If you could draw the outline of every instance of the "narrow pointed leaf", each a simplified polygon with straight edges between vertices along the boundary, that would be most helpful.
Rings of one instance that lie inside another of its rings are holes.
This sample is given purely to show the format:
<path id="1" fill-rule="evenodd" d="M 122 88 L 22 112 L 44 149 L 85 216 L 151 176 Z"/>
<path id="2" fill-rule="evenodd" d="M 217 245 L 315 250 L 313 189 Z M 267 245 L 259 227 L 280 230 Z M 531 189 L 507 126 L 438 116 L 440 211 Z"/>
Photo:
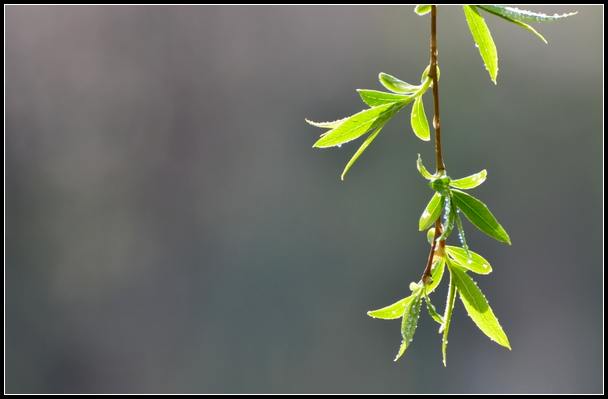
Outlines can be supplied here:
<path id="1" fill-rule="evenodd" d="M 419 222 L 419 231 L 423 231 L 430 227 L 440 216 L 443 205 L 443 197 L 439 193 L 435 192 L 428 203 L 420 217 Z"/>
<path id="2" fill-rule="evenodd" d="M 431 5 L 421 4 L 423 5 L 416 5 L 415 9 L 415 13 L 421 16 L 428 14 L 430 11 L 431 13 Z"/>
<path id="3" fill-rule="evenodd" d="M 463 249 L 464 250 L 466 255 L 467 255 L 467 259 L 471 259 L 471 256 L 468 245 L 467 246 L 466 238 L 461 218 L 460 214 L 460 210 L 457 209 L 457 214 L 455 220 L 456 220 L 456 224 L 458 231 L 458 236 Z"/>
<path id="4" fill-rule="evenodd" d="M 381 72 L 379 75 L 379 80 L 382 85 L 387 89 L 395 93 L 402 94 L 410 94 L 414 93 L 420 89 L 420 86 L 410 84 L 389 74 Z"/>
<path id="5" fill-rule="evenodd" d="M 434 178 L 433 176 L 424 165 L 422 160 L 420 154 L 418 154 L 417 163 L 417 169 L 419 172 L 425 179 L 430 180 Z"/>
<path id="6" fill-rule="evenodd" d="M 576 15 L 579 12 L 572 12 L 561 14 L 557 14 L 549 15 L 542 13 L 519 9 L 515 7 L 500 5 L 479 5 L 479 7 L 494 14 L 524 22 L 550 22 Z"/>
<path id="7" fill-rule="evenodd" d="M 457 290 L 453 280 L 453 277 L 450 269 L 448 268 L 450 271 L 450 278 L 446 303 L 443 319 L 443 323 L 440 329 L 440 333 L 442 333 L 442 352 L 443 364 L 445 368 L 447 365 L 447 350 L 449 330 L 455 302 L 456 292 Z"/>
<path id="8" fill-rule="evenodd" d="M 424 141 L 430 141 L 430 133 L 428 121 L 425 113 L 424 106 L 422 99 L 422 96 L 418 96 L 414 102 L 411 113 L 411 125 L 412 129 L 417 137 Z"/>
<path id="9" fill-rule="evenodd" d="M 492 268 L 488 261 L 480 255 L 470 250 L 467 251 L 463 248 L 452 246 L 446 246 L 445 251 L 451 262 L 463 268 L 478 274 L 486 275 L 492 272 Z"/>
<path id="10" fill-rule="evenodd" d="M 468 314 L 481 331 L 485 334 L 492 340 L 505 347 L 511 349 L 509 341 L 497 319 L 489 305 L 487 300 L 477 285 L 467 273 L 458 267 L 452 267 L 450 263 L 450 271 L 458 290 L 460 299 L 463 303 Z"/>
<path id="11" fill-rule="evenodd" d="M 422 290 L 419 290 L 414 296 L 413 300 L 408 303 L 405 311 L 402 317 L 401 332 L 402 336 L 402 340 L 399 351 L 394 360 L 397 361 L 405 352 L 405 351 L 412 341 L 416 330 L 419 317 L 420 314 Z"/>
<path id="12" fill-rule="evenodd" d="M 316 127 L 323 128 L 333 129 L 337 127 L 342 123 L 351 117 L 347 117 L 338 120 L 325 122 L 317 122 L 306 119 L 305 120 L 307 123 L 311 125 Z"/>
<path id="13" fill-rule="evenodd" d="M 548 43 L 544 36 L 531 26 L 519 20 L 509 17 L 505 15 L 502 15 L 485 6 L 479 5 L 477 6 L 483 9 L 488 12 L 497 16 L 522 28 L 528 31 L 533 34 L 546 44 Z"/>
<path id="14" fill-rule="evenodd" d="M 401 106 L 390 103 L 383 105 L 373 107 L 353 115 L 344 121 L 338 126 L 327 132 L 313 145 L 313 147 L 324 148 L 340 145 L 358 138 L 366 133 L 375 127 L 376 122 L 380 123 L 384 122 L 383 117 L 390 114 L 392 116 Z"/>
<path id="15" fill-rule="evenodd" d="M 436 258 L 432 266 L 431 272 L 431 276 L 432 282 L 425 286 L 426 294 L 429 295 L 438 287 L 442 279 L 444 273 L 445 267 L 445 257 L 438 257 L 435 255 Z"/>
<path id="16" fill-rule="evenodd" d="M 427 309 L 427 311 L 432 319 L 437 322 L 440 326 L 443 325 L 443 316 L 439 315 L 435 307 L 432 303 L 428 295 L 425 295 L 425 301 Z"/>
<path id="17" fill-rule="evenodd" d="M 510 245 L 511 243 L 509 235 L 496 219 L 485 204 L 476 198 L 462 191 L 454 189 L 452 191 L 452 198 L 455 204 L 464 214 L 470 222 L 487 235 L 499 241 Z"/>
<path id="18" fill-rule="evenodd" d="M 357 160 L 360 156 L 373 141 L 380 132 L 383 126 L 381 126 L 368 136 L 351 158 L 346 165 L 341 175 L 341 180 L 343 181 L 347 173 Z"/>
<path id="19" fill-rule="evenodd" d="M 392 304 L 382 308 L 376 310 L 368 311 L 367 315 L 374 318 L 389 320 L 392 319 L 397 319 L 402 317 L 409 303 L 413 300 L 414 296 L 411 295 Z"/>
<path id="20" fill-rule="evenodd" d="M 482 58 L 485 66 L 489 73 L 492 81 L 496 84 L 496 82 L 498 71 L 498 59 L 497 50 L 489 29 L 483 17 L 479 14 L 477 8 L 474 6 L 466 5 L 463 6 L 466 19 L 468 26 Z"/>
<path id="21" fill-rule="evenodd" d="M 372 107 L 385 104 L 392 103 L 403 103 L 404 105 L 414 100 L 414 96 L 410 96 L 401 94 L 390 93 L 374 90 L 358 89 L 357 91 L 361 98 L 364 103 Z"/>
<path id="22" fill-rule="evenodd" d="M 448 190 L 447 193 L 442 195 L 444 203 L 444 217 L 443 230 L 441 234 L 437 239 L 437 241 L 442 241 L 447 239 L 451 233 L 453 229 L 457 212 L 452 200 L 451 194 Z"/>
<path id="23" fill-rule="evenodd" d="M 450 186 L 455 188 L 462 189 L 471 189 L 477 187 L 483 183 L 486 179 L 487 175 L 487 171 L 485 169 L 481 171 L 472 175 L 459 179 L 453 180 L 450 182 Z"/>

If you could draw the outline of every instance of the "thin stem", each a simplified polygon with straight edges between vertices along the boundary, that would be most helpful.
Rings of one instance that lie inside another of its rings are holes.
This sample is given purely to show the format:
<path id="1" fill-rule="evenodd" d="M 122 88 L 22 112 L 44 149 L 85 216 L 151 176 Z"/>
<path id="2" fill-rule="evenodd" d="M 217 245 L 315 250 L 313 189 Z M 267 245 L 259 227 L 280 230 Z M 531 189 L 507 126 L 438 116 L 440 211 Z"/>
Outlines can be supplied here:
<path id="1" fill-rule="evenodd" d="M 437 43 L 436 22 L 437 8 L 434 4 L 431 9 L 431 32 L 430 55 L 430 68 L 429 75 L 432 79 L 432 90 L 434 106 L 434 110 L 433 125 L 435 133 L 435 144 L 436 166 L 437 172 L 442 172 L 445 170 L 445 166 L 442 155 L 441 136 L 441 129 L 439 107 L 439 92 L 437 68 L 437 60 L 438 58 Z"/>
<path id="2" fill-rule="evenodd" d="M 431 8 L 431 28 L 430 51 L 430 62 L 429 75 L 432 79 L 432 90 L 434 106 L 434 111 L 433 124 L 435 135 L 435 146 L 436 172 L 441 173 L 445 171 L 445 166 L 442 155 L 441 136 L 441 130 L 439 108 L 439 92 L 437 68 L 438 51 L 437 50 L 437 35 L 436 22 L 437 8 L 434 4 Z M 436 252 L 437 239 L 441 233 L 441 217 L 439 217 L 435 223 L 435 231 L 430 251 L 428 256 L 427 263 L 422 276 L 422 280 L 424 284 L 429 283 L 431 278 L 431 272 L 434 256 Z M 445 245 L 445 239 L 439 243 L 439 252 L 442 252 Z"/>

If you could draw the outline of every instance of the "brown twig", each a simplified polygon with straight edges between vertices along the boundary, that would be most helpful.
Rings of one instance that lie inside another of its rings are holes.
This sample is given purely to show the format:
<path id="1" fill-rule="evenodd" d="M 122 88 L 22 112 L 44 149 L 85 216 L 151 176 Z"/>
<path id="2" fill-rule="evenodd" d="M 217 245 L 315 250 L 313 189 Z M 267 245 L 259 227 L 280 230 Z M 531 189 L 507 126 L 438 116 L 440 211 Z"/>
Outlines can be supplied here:
<path id="1" fill-rule="evenodd" d="M 437 39 L 436 22 L 437 8 L 434 4 L 431 8 L 431 28 L 430 51 L 430 62 L 429 75 L 432 79 L 432 90 L 434 107 L 433 126 L 435 134 L 435 146 L 436 172 L 441 173 L 445 171 L 445 166 L 442 155 L 441 136 L 441 129 L 439 109 L 439 93 L 437 67 L 438 52 L 437 49 Z M 441 215 L 435 223 L 435 231 L 426 266 L 422 276 L 423 283 L 427 284 L 431 276 L 431 271 L 433 260 L 436 250 L 436 241 L 441 233 Z M 439 244 L 441 250 L 446 245 L 443 239 Z"/>

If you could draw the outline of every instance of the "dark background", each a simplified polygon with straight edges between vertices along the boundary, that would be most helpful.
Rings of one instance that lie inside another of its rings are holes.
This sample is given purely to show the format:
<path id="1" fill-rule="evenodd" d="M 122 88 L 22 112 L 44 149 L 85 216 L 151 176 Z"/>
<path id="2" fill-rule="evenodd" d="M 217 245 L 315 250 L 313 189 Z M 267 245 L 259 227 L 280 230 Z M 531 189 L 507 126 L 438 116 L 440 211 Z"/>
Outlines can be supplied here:
<path id="1" fill-rule="evenodd" d="M 474 193 L 489 205 L 512 236 L 512 247 L 499 244 L 467 227 L 470 246 L 491 260 L 495 273 L 477 278 L 512 343 L 511 353 L 491 342 L 473 325 L 458 301 L 451 332 L 447 368 L 443 368 L 436 326 L 424 313 L 413 345 L 399 363 L 392 361 L 400 343 L 399 322 L 371 320 L 364 313 L 407 295 L 409 282 L 420 277 L 428 250 L 424 234 L 417 233 L 417 219 L 431 193 L 415 170 L 416 153 L 422 153 L 429 167 L 433 165 L 432 145 L 417 140 L 411 132 L 407 110 L 394 119 L 355 165 L 344 183 L 338 175 L 359 142 L 324 151 L 310 148 L 321 131 L 304 123 L 304 118 L 330 120 L 362 110 L 355 88 L 381 88 L 375 79 L 381 70 L 415 82 L 428 62 L 429 17 L 416 16 L 411 6 L 5 6 L 5 279 L 5 388 L 7 392 L 218 393 L 380 392 L 543 393 L 601 392 L 603 363 L 602 160 L 603 10 L 601 6 L 533 7 L 549 13 L 578 9 L 580 14 L 564 21 L 537 26 L 550 42 L 548 47 L 527 32 L 488 14 L 487 18 L 500 54 L 499 86 L 493 86 L 473 43 L 460 7 L 440 7 L 438 18 L 441 71 L 441 108 L 445 158 L 450 174 L 457 177 L 488 168 L 489 180 Z M 443 310 L 445 285 L 434 298 Z"/>

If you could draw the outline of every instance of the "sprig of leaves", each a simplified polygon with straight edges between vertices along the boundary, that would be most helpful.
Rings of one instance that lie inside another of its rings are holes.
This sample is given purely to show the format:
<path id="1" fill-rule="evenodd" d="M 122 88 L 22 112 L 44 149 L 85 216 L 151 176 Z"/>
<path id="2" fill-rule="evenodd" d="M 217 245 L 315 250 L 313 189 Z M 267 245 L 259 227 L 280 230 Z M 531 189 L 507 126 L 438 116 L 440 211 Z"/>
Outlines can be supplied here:
<path id="1" fill-rule="evenodd" d="M 306 120 L 309 124 L 317 127 L 328 129 L 312 146 L 318 148 L 339 147 L 366 134 L 370 133 L 348 162 L 341 175 L 342 181 L 350 169 L 379 134 L 388 121 L 394 117 L 397 113 L 410 103 L 414 102 L 411 114 L 411 123 L 414 134 L 422 140 L 426 141 L 430 140 L 430 131 L 428 121 L 424 109 L 422 98 L 432 84 L 432 80 L 428 75 L 428 68 L 423 72 L 420 85 L 413 85 L 386 73 L 380 73 L 378 78 L 380 82 L 389 92 L 375 90 L 359 89 L 357 91 L 361 99 L 369 108 L 348 117 L 331 122 L 317 122 Z"/>
<path id="2" fill-rule="evenodd" d="M 418 228 L 426 233 L 431 250 L 425 272 L 419 281 L 410 283 L 410 295 L 391 304 L 367 313 L 370 317 L 387 320 L 401 319 L 401 342 L 394 361 L 400 359 L 411 344 L 416 331 L 423 301 L 429 315 L 440 327 L 443 364 L 446 365 L 448 339 L 451 322 L 457 296 L 474 324 L 489 338 L 504 347 L 511 349 L 510 342 L 481 289 L 469 274 L 488 275 L 493 269 L 489 262 L 481 255 L 470 249 L 467 243 L 461 215 L 470 221 L 472 225 L 490 237 L 502 243 L 511 244 L 510 236 L 489 209 L 486 204 L 466 191 L 476 188 L 486 181 L 488 173 L 485 169 L 465 177 L 452 180 L 446 173 L 440 149 L 436 149 L 438 171 L 432 174 L 425 166 L 419 153 L 416 164 L 417 169 L 433 192 L 419 219 Z M 313 146 L 319 148 L 337 147 L 366 135 L 362 143 L 347 163 L 341 175 L 341 180 L 391 119 L 411 103 L 410 125 L 415 136 L 424 141 L 430 141 L 430 128 L 423 101 L 423 96 L 433 84 L 433 79 L 429 76 L 430 64 L 421 75 L 420 84 L 411 84 L 385 72 L 378 75 L 379 83 L 388 91 L 361 89 L 357 90 L 362 101 L 368 108 L 345 118 L 327 122 L 306 121 L 310 124 L 325 130 Z M 498 73 L 498 53 L 492 35 L 480 10 L 507 21 L 527 30 L 546 43 L 546 39 L 527 23 L 555 21 L 576 14 L 572 13 L 549 15 L 501 5 L 463 5 L 463 11 L 472 36 L 492 81 L 496 84 Z M 416 6 L 414 11 L 419 15 L 426 15 L 431 12 L 432 27 L 431 48 L 431 65 L 436 65 L 437 59 L 435 34 L 436 6 L 422 4 Z M 432 302 L 431 296 L 441 282 L 446 271 L 449 277 L 446 305 L 441 314 Z M 445 244 L 455 229 L 458 233 L 459 246 Z M 437 81 L 440 75 L 437 67 Z"/>
<path id="3" fill-rule="evenodd" d="M 548 43 L 544 36 L 526 22 L 549 22 L 558 20 L 578 14 L 574 12 L 562 14 L 555 14 L 551 16 L 541 13 L 519 9 L 514 7 L 499 5 L 464 5 L 463 7 L 466 20 L 475 43 L 478 48 L 485 66 L 489 73 L 491 79 L 496 85 L 498 72 L 498 56 L 496 46 L 489 29 L 483 17 L 479 12 L 480 9 L 527 30 L 536 36 L 546 44 Z"/>

